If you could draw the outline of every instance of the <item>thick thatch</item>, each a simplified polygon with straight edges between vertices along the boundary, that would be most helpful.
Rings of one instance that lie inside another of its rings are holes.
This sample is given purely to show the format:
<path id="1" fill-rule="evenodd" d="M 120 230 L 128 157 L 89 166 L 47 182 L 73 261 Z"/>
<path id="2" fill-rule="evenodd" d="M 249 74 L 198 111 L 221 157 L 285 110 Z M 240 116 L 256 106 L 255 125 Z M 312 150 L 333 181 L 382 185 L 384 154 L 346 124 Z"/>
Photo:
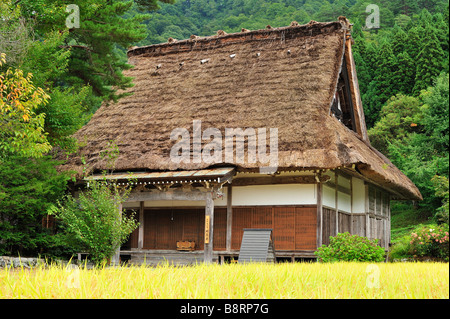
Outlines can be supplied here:
<path id="1" fill-rule="evenodd" d="M 193 37 L 189 39 L 133 49 L 128 52 L 130 62 L 136 66 L 126 74 L 134 78 L 134 87 L 128 91 L 133 94 L 109 106 L 102 106 L 95 114 L 89 123 L 76 133 L 75 137 L 84 145 L 77 156 L 71 156 L 64 168 L 82 172 L 81 153 L 91 171 L 107 168 L 107 161 L 101 154 L 111 140 L 117 143 L 120 153 L 114 169 L 121 171 L 195 169 L 209 167 L 207 163 L 172 163 L 169 157 L 170 150 L 176 141 L 170 141 L 170 133 L 175 128 L 187 128 L 192 133 L 193 120 L 201 120 L 203 129 L 210 127 L 219 128 L 224 135 L 224 128 L 278 128 L 278 168 L 308 168 L 331 169 L 342 167 L 354 167 L 362 174 L 396 194 L 398 198 L 420 199 L 421 195 L 414 184 L 361 136 L 346 127 L 330 114 L 330 107 L 343 59 L 346 25 L 340 22 L 322 23 L 313 22 L 305 25 L 228 34 L 224 33 L 206 38 Z M 245 163 L 236 165 L 241 169 L 257 169 L 259 163 Z"/>

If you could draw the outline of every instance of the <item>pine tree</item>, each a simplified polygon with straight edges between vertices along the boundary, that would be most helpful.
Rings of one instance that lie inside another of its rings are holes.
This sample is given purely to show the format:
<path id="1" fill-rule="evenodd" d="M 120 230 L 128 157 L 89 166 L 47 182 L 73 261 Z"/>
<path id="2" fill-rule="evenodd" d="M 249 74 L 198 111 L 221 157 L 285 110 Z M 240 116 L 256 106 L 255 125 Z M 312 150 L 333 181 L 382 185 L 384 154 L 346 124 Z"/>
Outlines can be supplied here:
<path id="1" fill-rule="evenodd" d="M 429 24 L 424 33 L 423 49 L 420 51 L 416 60 L 416 70 L 415 85 L 413 89 L 414 94 L 416 95 L 420 94 L 420 91 L 432 85 L 435 78 L 442 72 L 444 68 L 445 54 L 436 36 L 433 28 Z"/>
<path id="2" fill-rule="evenodd" d="M 397 85 L 393 82 L 392 75 L 393 70 L 395 70 L 395 58 L 393 54 L 391 44 L 387 39 L 383 39 L 382 43 L 377 50 L 379 50 L 376 67 L 373 80 L 370 84 L 367 94 L 371 94 L 368 98 L 370 113 L 369 118 L 370 128 L 379 118 L 379 113 L 383 104 L 392 96 L 399 92 Z"/>
<path id="3" fill-rule="evenodd" d="M 407 38 L 407 34 L 406 33 L 400 26 L 396 25 L 392 28 L 392 37 L 391 35 L 392 41 L 392 45 L 393 55 L 397 55 L 401 53 L 406 49 L 405 46 L 405 39 Z"/>
<path id="4" fill-rule="evenodd" d="M 22 16 L 36 20 L 35 32 L 38 37 L 43 38 L 49 32 L 55 31 L 68 34 L 61 48 L 71 52 L 68 68 L 68 75 L 64 80 L 64 86 L 73 86 L 90 85 L 96 95 L 102 97 L 102 99 L 115 101 L 125 94 L 117 94 L 118 90 L 125 89 L 132 86 L 131 78 L 124 76 L 122 72 L 133 67 L 127 63 L 124 50 L 143 39 L 147 36 L 146 26 L 142 23 L 151 15 L 137 13 L 132 16 L 127 15 L 135 4 L 142 10 L 155 9 L 157 5 L 157 0 L 137 0 L 133 1 L 119 0 L 44 0 L 38 1 L 30 0 L 15 1 L 14 5 L 20 4 Z M 77 5 L 80 13 L 79 17 L 80 27 L 66 25 L 68 14 L 66 10 L 68 4 Z M 173 2 L 173 0 L 162 0 L 162 2 Z"/>
<path id="5" fill-rule="evenodd" d="M 398 92 L 404 94 L 411 94 L 413 90 L 415 83 L 415 74 L 416 70 L 415 63 L 409 55 L 407 51 L 404 51 L 395 56 L 395 70 L 392 74 L 392 83 L 395 83 L 397 88 Z"/>
<path id="6" fill-rule="evenodd" d="M 417 60 L 419 53 L 422 50 L 423 46 L 423 40 L 424 28 L 423 28 L 419 26 L 412 26 L 407 32 L 407 36 L 404 42 L 405 42 L 405 49 L 408 53 L 411 58 L 415 61 Z"/>

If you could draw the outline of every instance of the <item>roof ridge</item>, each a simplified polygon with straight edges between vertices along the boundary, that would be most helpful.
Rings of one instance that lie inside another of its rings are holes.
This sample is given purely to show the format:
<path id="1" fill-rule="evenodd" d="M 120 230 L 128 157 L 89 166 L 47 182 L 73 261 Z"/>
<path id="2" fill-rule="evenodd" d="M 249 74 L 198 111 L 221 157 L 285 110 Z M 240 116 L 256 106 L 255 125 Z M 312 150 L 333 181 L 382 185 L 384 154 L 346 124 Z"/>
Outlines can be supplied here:
<path id="1" fill-rule="evenodd" d="M 348 20 L 344 17 L 339 17 L 339 21 L 327 22 L 319 22 L 312 20 L 309 23 L 301 25 L 294 21 L 288 26 L 274 28 L 269 25 L 264 29 L 253 30 L 241 29 L 241 32 L 227 33 L 220 29 L 215 35 L 206 36 L 202 37 L 193 35 L 188 39 L 178 40 L 170 37 L 167 42 L 139 47 L 131 47 L 127 52 L 128 57 L 134 56 L 150 52 L 158 53 L 158 49 L 166 51 L 161 53 L 184 51 L 180 48 L 184 45 L 191 46 L 198 44 L 206 44 L 216 40 L 214 44 L 237 43 L 230 40 L 234 38 L 238 42 L 244 42 L 255 39 L 256 36 L 259 39 L 271 39 L 269 35 L 290 32 L 303 35 L 304 36 L 309 36 L 322 33 L 324 29 L 330 28 L 327 33 L 342 29 L 346 29 L 349 25 Z M 166 50 L 171 47 L 175 49 Z M 310 30 L 309 34 L 305 33 Z"/>

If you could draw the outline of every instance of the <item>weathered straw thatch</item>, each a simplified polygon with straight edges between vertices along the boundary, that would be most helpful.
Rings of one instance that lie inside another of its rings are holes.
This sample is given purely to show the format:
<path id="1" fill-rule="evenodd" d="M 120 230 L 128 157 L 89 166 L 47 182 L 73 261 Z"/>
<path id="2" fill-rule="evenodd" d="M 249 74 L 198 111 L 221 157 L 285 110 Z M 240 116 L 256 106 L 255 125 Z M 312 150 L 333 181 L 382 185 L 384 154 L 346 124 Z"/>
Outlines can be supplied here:
<path id="1" fill-rule="evenodd" d="M 128 91 L 133 94 L 110 106 L 104 105 L 97 111 L 89 123 L 74 135 L 84 145 L 77 156 L 71 156 L 63 167 L 81 172 L 83 166 L 79 155 L 83 155 L 91 171 L 107 169 L 107 161 L 99 155 L 112 139 L 118 146 L 120 153 L 114 169 L 118 171 L 197 169 L 209 167 L 206 163 L 172 163 L 169 157 L 170 151 L 175 142 L 170 140 L 170 133 L 175 128 L 187 128 L 192 133 L 193 120 L 202 120 L 202 130 L 210 127 L 219 128 L 224 136 L 224 128 L 278 128 L 278 168 L 304 168 L 331 169 L 342 167 L 355 167 L 360 173 L 396 194 L 398 198 L 420 199 L 421 195 L 413 183 L 388 160 L 359 135 L 346 127 L 330 114 L 330 108 L 343 58 L 346 26 L 340 22 L 322 23 L 313 22 L 306 25 L 250 31 L 177 41 L 133 49 L 128 52 L 129 61 L 136 66 L 125 74 L 134 77 L 135 86 Z M 258 168 L 258 164 L 245 162 L 237 165 L 241 170 Z"/>

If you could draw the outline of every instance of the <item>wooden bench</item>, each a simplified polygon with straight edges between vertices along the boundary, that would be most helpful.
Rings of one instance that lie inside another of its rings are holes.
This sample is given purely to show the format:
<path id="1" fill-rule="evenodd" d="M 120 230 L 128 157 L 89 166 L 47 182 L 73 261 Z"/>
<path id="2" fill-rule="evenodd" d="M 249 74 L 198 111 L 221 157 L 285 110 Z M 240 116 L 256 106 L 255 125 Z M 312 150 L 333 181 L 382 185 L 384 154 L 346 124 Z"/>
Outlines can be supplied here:
<path id="1" fill-rule="evenodd" d="M 182 251 L 193 251 L 195 248 L 195 242 L 193 241 L 177 241 L 177 250 Z"/>

